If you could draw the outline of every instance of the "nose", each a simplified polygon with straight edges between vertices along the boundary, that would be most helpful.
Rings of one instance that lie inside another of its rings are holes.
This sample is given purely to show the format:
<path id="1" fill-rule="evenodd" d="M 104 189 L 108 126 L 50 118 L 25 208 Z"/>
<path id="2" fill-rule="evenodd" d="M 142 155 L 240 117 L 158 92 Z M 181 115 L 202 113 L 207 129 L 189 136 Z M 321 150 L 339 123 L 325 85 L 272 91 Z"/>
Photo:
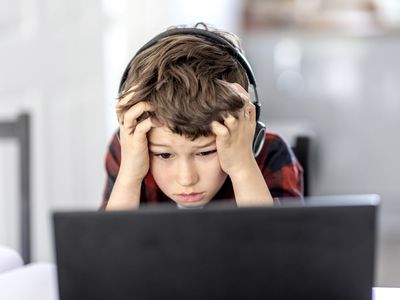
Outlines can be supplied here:
<path id="1" fill-rule="evenodd" d="M 180 161 L 179 161 L 177 169 L 176 177 L 176 181 L 182 186 L 191 186 L 197 183 L 199 179 L 199 176 L 194 163 L 189 159 L 184 159 Z"/>

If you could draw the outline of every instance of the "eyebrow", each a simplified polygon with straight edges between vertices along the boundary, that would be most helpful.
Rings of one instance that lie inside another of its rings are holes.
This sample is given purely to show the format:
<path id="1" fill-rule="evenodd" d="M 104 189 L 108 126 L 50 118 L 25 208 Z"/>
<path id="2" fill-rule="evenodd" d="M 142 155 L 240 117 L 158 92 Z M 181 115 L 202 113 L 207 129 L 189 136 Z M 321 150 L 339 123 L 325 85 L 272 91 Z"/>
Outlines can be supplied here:
<path id="1" fill-rule="evenodd" d="M 198 149 L 200 148 L 204 148 L 212 145 L 215 144 L 215 140 L 211 141 L 207 143 L 202 145 L 194 146 L 194 148 Z M 149 142 L 149 146 L 162 147 L 171 147 L 170 145 L 154 143 Z"/>
<path id="2" fill-rule="evenodd" d="M 169 147 L 169 145 L 160 144 L 154 143 L 149 142 L 149 146 L 165 147 Z"/>

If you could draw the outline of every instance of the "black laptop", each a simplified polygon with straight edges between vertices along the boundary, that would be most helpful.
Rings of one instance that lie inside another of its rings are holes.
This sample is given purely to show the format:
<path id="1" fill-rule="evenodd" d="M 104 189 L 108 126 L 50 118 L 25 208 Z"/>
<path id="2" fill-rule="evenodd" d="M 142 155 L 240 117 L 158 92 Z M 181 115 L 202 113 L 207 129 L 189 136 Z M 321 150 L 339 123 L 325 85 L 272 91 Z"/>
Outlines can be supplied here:
<path id="1" fill-rule="evenodd" d="M 376 215 L 379 197 L 375 195 L 317 197 L 306 199 L 303 204 L 284 200 L 272 207 L 238 208 L 230 204 L 220 203 L 197 210 L 183 210 L 170 206 L 146 207 L 137 211 L 105 212 L 57 212 L 53 215 L 60 300 L 95 299 L 119 300 L 130 299 L 298 299 L 337 300 L 341 299 L 364 300 L 371 299 L 371 289 L 373 285 Z"/>

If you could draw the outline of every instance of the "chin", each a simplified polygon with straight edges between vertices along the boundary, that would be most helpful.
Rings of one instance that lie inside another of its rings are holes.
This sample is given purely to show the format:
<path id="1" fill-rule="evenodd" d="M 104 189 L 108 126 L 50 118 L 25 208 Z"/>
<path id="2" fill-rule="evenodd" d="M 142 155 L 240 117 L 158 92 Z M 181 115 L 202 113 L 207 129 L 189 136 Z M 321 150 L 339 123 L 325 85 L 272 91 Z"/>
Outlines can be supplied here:
<path id="1" fill-rule="evenodd" d="M 201 208 L 203 207 L 211 201 L 200 201 L 198 202 L 176 202 L 180 207 L 190 209 Z"/>

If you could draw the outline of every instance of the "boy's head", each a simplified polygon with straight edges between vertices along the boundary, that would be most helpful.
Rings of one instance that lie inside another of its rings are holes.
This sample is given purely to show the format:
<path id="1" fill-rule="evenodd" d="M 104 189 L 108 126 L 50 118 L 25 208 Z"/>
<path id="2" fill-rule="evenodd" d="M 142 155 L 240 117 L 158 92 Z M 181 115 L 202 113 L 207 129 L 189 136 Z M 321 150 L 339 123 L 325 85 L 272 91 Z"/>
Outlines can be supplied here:
<path id="1" fill-rule="evenodd" d="M 150 115 L 162 125 L 150 130 L 147 134 L 150 163 L 150 172 L 155 182 L 165 195 L 183 207 L 198 207 L 207 204 L 220 189 L 227 177 L 221 166 L 216 146 L 216 138 L 211 129 L 211 124 L 214 120 L 223 123 L 223 118 L 229 114 L 237 118 L 246 101 L 231 83 L 237 83 L 247 90 L 249 86 L 249 79 L 245 70 L 249 67 L 242 63 L 232 52 L 233 46 L 229 47 L 225 41 L 219 43 L 217 39 L 207 39 L 203 30 L 200 34 L 192 34 L 193 30 L 183 35 L 181 30 L 177 30 L 178 34 L 168 34 L 146 44 L 132 60 L 124 74 L 120 89 L 120 98 L 130 99 L 117 106 L 118 114 L 123 114 L 140 101 L 148 101 L 153 108 L 152 112 L 147 112 L 138 118 L 139 122 Z M 232 34 L 213 30 L 213 35 L 222 36 L 241 51 L 237 37 Z M 254 85 L 254 77 L 250 74 L 250 80 Z"/>
<path id="2" fill-rule="evenodd" d="M 210 125 L 212 121 L 221 121 L 224 114 L 229 113 L 235 116 L 238 111 L 244 106 L 244 100 L 226 82 L 238 83 L 247 90 L 249 83 L 245 70 L 233 55 L 228 51 L 224 45 L 220 45 L 201 36 L 184 34 L 164 37 L 151 46 L 137 54 L 131 62 L 128 74 L 121 88 L 120 98 L 132 92 L 131 99 L 124 105 L 119 107 L 119 112 L 123 113 L 138 102 L 145 100 L 150 102 L 155 110 L 152 114 L 159 122 L 167 127 L 173 132 L 193 140 L 199 137 L 212 135 Z M 240 49 L 238 39 L 234 34 L 212 30 L 214 34 L 220 35 L 229 40 Z M 205 30 L 209 30 L 206 26 Z"/>

